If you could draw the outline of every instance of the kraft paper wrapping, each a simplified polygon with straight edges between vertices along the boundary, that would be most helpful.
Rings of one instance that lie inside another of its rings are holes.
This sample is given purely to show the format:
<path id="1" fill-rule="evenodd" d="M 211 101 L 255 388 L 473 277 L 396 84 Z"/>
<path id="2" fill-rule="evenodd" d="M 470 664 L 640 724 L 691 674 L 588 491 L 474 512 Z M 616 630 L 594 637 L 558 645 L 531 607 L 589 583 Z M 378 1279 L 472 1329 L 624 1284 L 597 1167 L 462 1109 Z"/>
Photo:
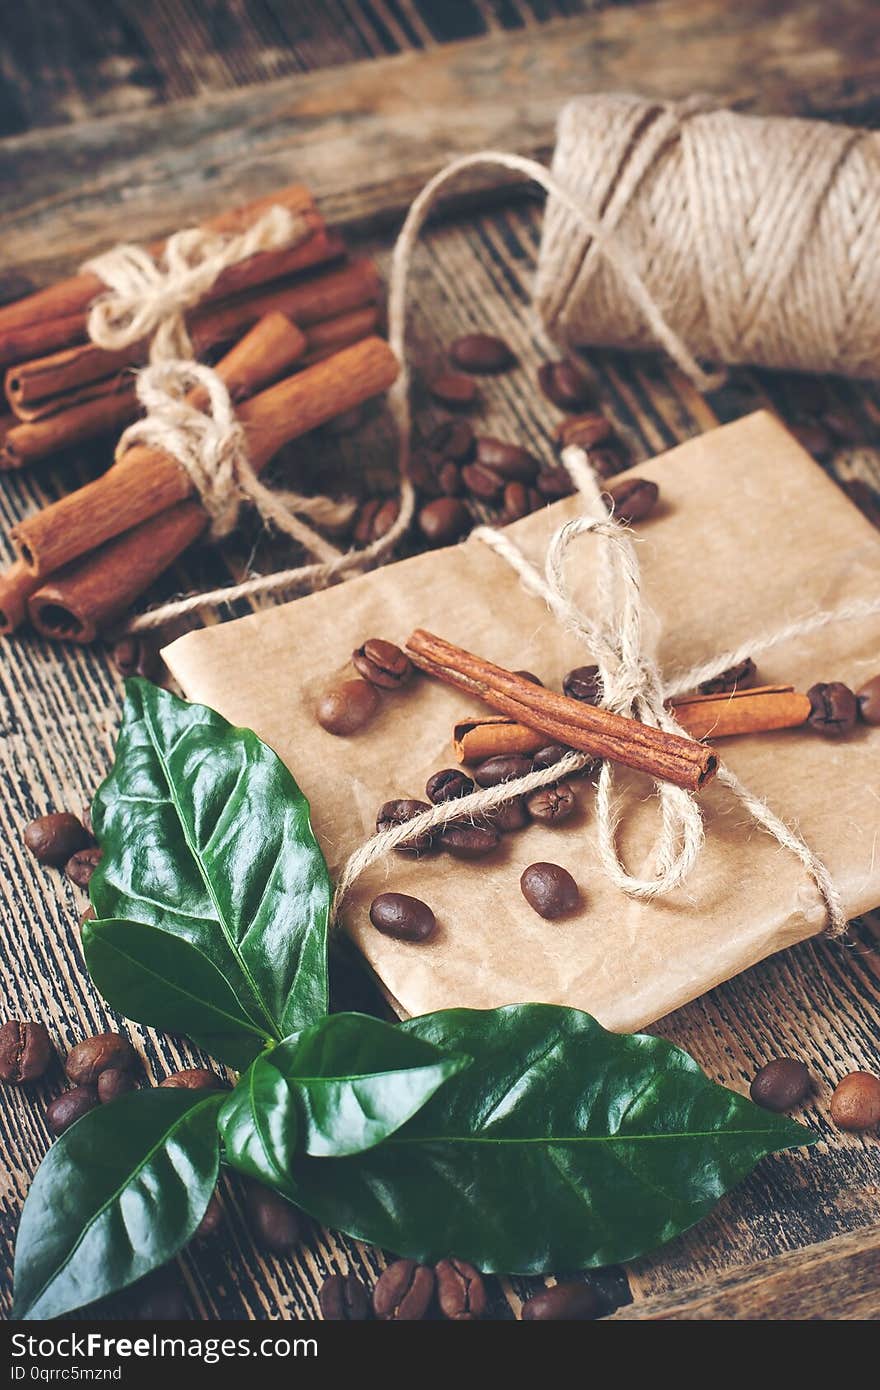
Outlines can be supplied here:
<path id="1" fill-rule="evenodd" d="M 708 838 L 698 866 L 682 889 L 650 904 L 626 897 L 603 877 L 596 853 L 593 790 L 581 781 L 577 816 L 550 830 L 536 824 L 504 838 L 495 856 L 468 864 L 439 855 L 418 861 L 394 854 L 358 882 L 345 905 L 342 921 L 402 1011 L 411 1014 L 452 1006 L 488 1007 L 523 1001 L 561 1002 L 585 1009 L 614 1030 L 638 1029 L 768 955 L 823 930 L 826 915 L 818 891 L 796 858 L 753 824 L 740 804 L 715 784 L 701 794 Z M 528 668 L 557 690 L 565 671 L 590 659 L 537 599 L 526 595 L 512 569 L 477 540 L 399 562 L 344 585 L 180 638 L 164 652 L 186 695 L 257 731 L 286 761 L 311 803 L 314 827 L 333 872 L 374 829 L 377 807 L 389 797 L 421 797 L 428 774 L 452 763 L 452 725 L 475 707 L 447 686 L 418 675 L 405 691 L 383 695 L 381 712 L 369 729 L 350 739 L 335 738 L 318 727 L 313 709 L 328 680 L 369 635 L 401 643 L 419 625 L 508 668 Z M 686 667 L 817 609 L 878 592 L 880 540 L 868 522 L 774 418 L 762 412 L 693 440 L 632 471 L 660 483 L 663 506 L 637 529 L 645 598 L 656 616 L 657 650 L 665 669 Z M 801 729 L 725 740 L 719 751 L 736 773 L 799 831 L 829 865 L 851 917 L 880 904 L 880 729 L 860 728 L 838 743 Z M 806 688 L 817 680 L 842 680 L 855 689 L 880 670 L 880 619 L 844 623 L 779 647 L 759 660 L 759 679 Z M 567 866 L 581 886 L 584 907 L 577 917 L 555 923 L 538 918 L 518 890 L 522 869 L 540 859 Z M 368 923 L 369 902 L 385 889 L 415 894 L 434 908 L 439 930 L 428 944 L 406 944 L 382 936 Z M 650 780 L 619 770 L 622 850 L 631 869 L 646 867 L 658 827 Z M 534 561 L 542 558 L 550 533 L 579 509 L 573 497 L 511 525 L 509 533 Z M 569 557 L 574 596 L 589 605 L 597 543 L 584 537 Z"/>

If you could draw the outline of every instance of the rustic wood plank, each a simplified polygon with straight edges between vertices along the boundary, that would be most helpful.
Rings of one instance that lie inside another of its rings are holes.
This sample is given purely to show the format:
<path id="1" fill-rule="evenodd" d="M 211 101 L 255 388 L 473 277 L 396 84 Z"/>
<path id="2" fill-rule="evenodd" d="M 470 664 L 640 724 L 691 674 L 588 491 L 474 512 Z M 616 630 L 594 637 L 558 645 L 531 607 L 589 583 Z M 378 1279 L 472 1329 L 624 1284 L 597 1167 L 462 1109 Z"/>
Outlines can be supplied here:
<path id="1" fill-rule="evenodd" d="M 682 1295 L 660 1296 L 620 1310 L 610 1320 L 880 1320 L 880 1226 L 873 1227 L 760 1262 L 750 1269 L 735 1271 L 711 1283 L 695 1286 Z"/>
<path id="2" fill-rule="evenodd" d="M 540 44 L 531 32 L 450 45 L 322 71 L 122 117 L 6 139 L 0 146 L 0 182 L 8 191 L 1 227 L 5 257 L 36 283 L 44 283 L 65 267 L 119 238 L 149 238 L 226 204 L 240 203 L 296 179 L 312 185 L 330 220 L 359 225 L 397 218 L 426 178 L 453 154 L 491 146 L 544 156 L 548 152 L 560 103 L 566 96 L 586 90 L 635 89 L 647 95 L 674 97 L 690 93 L 697 72 L 703 89 L 745 109 L 858 116 L 878 94 L 880 60 L 871 8 L 856 0 L 841 0 L 831 17 L 824 0 L 746 0 L 732 8 L 723 0 L 660 0 L 654 5 L 609 9 L 542 27 Z"/>

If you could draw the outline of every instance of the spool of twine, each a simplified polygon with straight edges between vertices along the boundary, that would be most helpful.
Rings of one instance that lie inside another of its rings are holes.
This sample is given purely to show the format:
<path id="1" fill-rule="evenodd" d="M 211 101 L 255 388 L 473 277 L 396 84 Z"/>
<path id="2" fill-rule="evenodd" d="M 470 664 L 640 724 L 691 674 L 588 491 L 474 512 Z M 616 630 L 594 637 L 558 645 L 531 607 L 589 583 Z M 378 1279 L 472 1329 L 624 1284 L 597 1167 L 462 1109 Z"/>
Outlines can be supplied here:
<path id="1" fill-rule="evenodd" d="M 620 94 L 587 96 L 570 101 L 561 112 L 552 170 L 556 183 L 592 215 L 643 284 L 660 315 L 696 358 L 718 364 L 746 364 L 877 378 L 880 372 L 880 133 L 809 120 L 747 116 L 694 101 L 668 105 Z M 618 268 L 602 251 L 591 231 L 550 189 L 534 301 L 549 335 L 573 346 L 601 345 L 634 349 L 657 348 L 657 339 Z"/>

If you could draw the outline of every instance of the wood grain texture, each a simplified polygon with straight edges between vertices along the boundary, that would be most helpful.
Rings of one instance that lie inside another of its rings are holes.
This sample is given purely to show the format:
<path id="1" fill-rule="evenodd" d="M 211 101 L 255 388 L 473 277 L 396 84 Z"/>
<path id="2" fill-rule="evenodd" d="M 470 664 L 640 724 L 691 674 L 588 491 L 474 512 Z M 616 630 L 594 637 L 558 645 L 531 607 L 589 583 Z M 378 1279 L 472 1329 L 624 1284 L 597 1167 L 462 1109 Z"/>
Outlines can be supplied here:
<path id="1" fill-rule="evenodd" d="M 673 1296 L 789 1250 L 863 1230 L 880 1222 L 880 1138 L 836 1133 L 828 1121 L 828 1099 L 835 1080 L 854 1067 L 880 1071 L 880 921 L 879 916 L 856 923 L 847 943 L 812 942 L 785 952 L 658 1023 L 655 1030 L 688 1048 L 713 1078 L 744 1092 L 760 1064 L 785 1053 L 807 1060 L 817 1088 L 801 1118 L 821 1133 L 821 1142 L 809 1152 L 770 1157 L 696 1229 L 627 1269 L 602 1275 L 611 1303 Z M 4 646 L 0 666 L 0 979 L 6 1016 L 44 1017 L 60 1051 L 88 1033 L 122 1024 L 102 1004 L 83 969 L 76 918 L 85 901 L 59 874 L 38 868 L 20 844 L 24 824 L 41 811 L 83 807 L 109 765 L 121 701 L 121 684 L 102 649 L 70 650 L 27 636 Z M 462 332 L 486 328 L 507 338 L 519 358 L 516 371 L 480 382 L 479 429 L 524 444 L 551 461 L 550 433 L 559 416 L 536 389 L 535 373 L 547 350 L 527 309 L 541 222 L 538 208 L 523 204 L 443 226 L 430 234 L 416 260 L 410 342 L 417 373 L 414 401 L 420 437 L 443 416 L 423 386 L 444 360 L 446 343 Z M 595 351 L 583 357 L 599 406 L 613 421 L 625 461 L 634 463 L 723 421 L 768 404 L 793 425 L 813 427 L 820 460 L 836 478 L 880 488 L 876 455 L 838 450 L 846 438 L 856 445 L 880 445 L 880 392 L 877 387 L 767 373 L 736 372 L 723 389 L 706 400 L 658 358 Z M 337 1235 L 314 1229 L 291 1261 L 268 1260 L 255 1251 L 234 1190 L 223 1196 L 229 1227 L 213 1245 L 186 1254 L 181 1263 L 194 1316 L 237 1318 L 315 1317 L 319 1282 L 331 1271 L 352 1267 L 371 1283 L 385 1257 Z M 12 1248 L 21 1202 L 50 1138 L 43 1119 L 45 1104 L 63 1085 L 59 1066 L 35 1088 L 0 1095 L 0 1308 L 9 1306 Z M 360 433 L 338 438 L 319 432 L 289 454 L 279 471 L 299 488 L 389 493 L 393 487 L 391 426 L 386 413 L 377 407 Z M 154 588 L 152 600 L 242 577 L 250 563 L 259 570 L 298 561 L 288 545 L 268 542 L 252 524 L 233 541 L 196 551 Z M 0 552 L 10 557 L 5 536 L 15 520 L 107 466 L 113 441 L 105 440 L 31 474 L 3 477 L 0 492 Z M 203 1058 L 186 1043 L 124 1024 L 154 1077 Z M 537 1280 L 492 1281 L 492 1316 L 513 1317 Z M 100 181 L 87 144 L 92 125 L 83 131 L 77 170 L 92 199 Z M 61 259 L 68 193 L 44 205 L 41 218 L 57 217 L 54 254 Z M 376 7 L 347 6 L 356 33 L 371 34 Z M 866 104 L 880 97 L 880 82 L 865 86 L 859 61 L 852 88 Z M 776 42 L 799 48 L 798 25 L 790 18 Z M 803 58 L 801 96 L 789 93 L 789 104 L 814 99 Z M 837 15 L 856 14 L 861 33 L 871 6 L 838 7 Z M 364 244 L 387 268 L 388 242 Z M 818 414 L 834 417 L 834 430 L 815 431 Z M 110 227 L 120 211 L 112 193 L 106 208 Z M 823 72 L 827 48 L 819 49 L 814 65 Z M 177 154 L 185 170 L 189 154 L 183 142 Z M 22 208 L 32 197 L 27 186 L 18 195 Z M 837 37 L 841 53 L 856 38 Z M 346 57 L 365 55 L 353 42 Z M 8 283 L 22 280 L 13 264 Z"/>

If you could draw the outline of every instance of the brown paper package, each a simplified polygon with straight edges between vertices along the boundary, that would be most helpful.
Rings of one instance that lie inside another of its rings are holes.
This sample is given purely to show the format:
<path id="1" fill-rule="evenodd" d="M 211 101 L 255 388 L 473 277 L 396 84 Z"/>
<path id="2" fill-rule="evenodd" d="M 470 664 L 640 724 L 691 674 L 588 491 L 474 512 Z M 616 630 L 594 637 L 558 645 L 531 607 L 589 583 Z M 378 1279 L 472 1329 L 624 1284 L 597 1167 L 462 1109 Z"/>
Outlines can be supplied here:
<path id="1" fill-rule="evenodd" d="M 403 1014 L 456 1006 L 485 1008 L 520 1001 L 558 1002 L 585 1009 L 616 1031 L 640 1028 L 777 950 L 824 930 L 826 912 L 816 888 L 795 857 L 751 823 L 742 806 L 717 784 L 701 794 L 707 833 L 701 860 L 683 888 L 650 903 L 626 897 L 602 875 L 596 851 L 593 791 L 582 782 L 578 816 L 551 830 L 537 825 L 505 837 L 495 857 L 469 864 L 438 856 L 419 861 L 394 855 L 359 880 L 343 909 L 343 921 Z M 389 797 L 422 797 L 429 773 L 452 763 L 451 730 L 469 708 L 455 691 L 418 675 L 405 691 L 389 694 L 370 729 L 351 739 L 333 738 L 316 724 L 313 711 L 320 693 L 354 648 L 373 635 L 400 643 L 419 625 L 509 668 L 528 668 L 557 690 L 565 671 L 590 659 L 500 558 L 474 538 L 456 547 L 398 562 L 344 585 L 180 638 L 164 654 L 186 695 L 257 731 L 286 761 L 311 803 L 314 826 L 333 873 L 373 830 L 377 807 Z M 774 417 L 761 413 L 696 438 L 633 471 L 659 482 L 663 507 L 637 530 L 649 624 L 664 669 L 685 668 L 818 609 L 876 593 L 880 582 L 880 537 Z M 846 741 L 828 741 L 806 729 L 726 740 L 719 750 L 734 771 L 802 834 L 834 874 L 850 917 L 880 904 L 880 729 L 860 727 Z M 801 690 L 819 680 L 842 680 L 855 689 L 880 671 L 880 619 L 839 624 L 776 648 L 758 661 L 761 683 L 792 683 Z M 542 859 L 568 867 L 582 888 L 583 908 L 577 917 L 553 923 L 538 918 L 519 893 L 521 870 Z M 406 944 L 382 936 L 368 923 L 369 902 L 385 889 L 411 893 L 431 903 L 439 930 L 428 944 Z M 647 870 L 658 823 L 651 782 L 617 770 L 622 812 L 620 840 L 628 867 Z M 508 532 L 534 561 L 541 559 L 552 531 L 579 510 L 573 497 L 511 525 Z M 569 556 L 574 596 L 589 607 L 597 543 L 584 537 Z"/>

